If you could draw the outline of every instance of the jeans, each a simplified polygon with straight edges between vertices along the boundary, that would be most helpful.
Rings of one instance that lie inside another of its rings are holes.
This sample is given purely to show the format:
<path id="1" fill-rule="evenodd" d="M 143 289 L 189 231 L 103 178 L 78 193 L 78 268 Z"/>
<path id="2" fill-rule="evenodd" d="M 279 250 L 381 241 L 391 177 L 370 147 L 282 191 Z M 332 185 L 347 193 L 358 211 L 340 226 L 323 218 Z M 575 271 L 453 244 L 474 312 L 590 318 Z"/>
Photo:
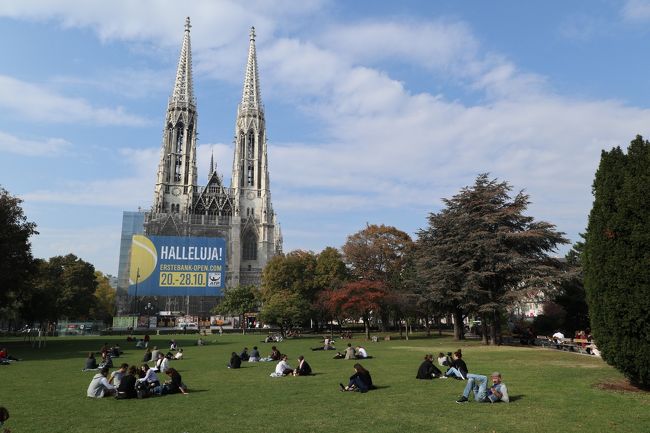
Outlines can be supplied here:
<path id="1" fill-rule="evenodd" d="M 445 374 L 447 376 L 453 376 L 457 377 L 461 379 L 465 379 L 460 371 L 454 367 L 450 367 Z"/>
<path id="2" fill-rule="evenodd" d="M 473 391 L 474 395 L 475 401 L 479 402 L 483 400 L 487 395 L 487 376 L 468 373 L 467 377 L 468 381 L 464 390 L 463 395 L 464 397 L 468 398 L 471 391 Z"/>

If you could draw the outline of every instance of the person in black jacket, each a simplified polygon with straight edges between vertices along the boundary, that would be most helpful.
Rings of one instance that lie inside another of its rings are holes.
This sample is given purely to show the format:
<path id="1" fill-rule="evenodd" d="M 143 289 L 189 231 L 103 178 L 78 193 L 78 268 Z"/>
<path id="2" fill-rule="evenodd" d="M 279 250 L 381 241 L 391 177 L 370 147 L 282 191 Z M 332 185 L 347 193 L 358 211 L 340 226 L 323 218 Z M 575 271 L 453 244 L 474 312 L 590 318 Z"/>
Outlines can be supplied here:
<path id="1" fill-rule="evenodd" d="M 123 376 L 118 387 L 116 398 L 123 399 L 136 398 L 137 396 L 135 387 L 137 379 L 137 367 L 133 365 L 128 368 L 127 374 Z"/>
<path id="2" fill-rule="evenodd" d="M 236 352 L 232 352 L 230 361 L 228 365 L 228 368 L 237 369 L 241 367 L 241 364 L 242 360 Z"/>
<path id="3" fill-rule="evenodd" d="M 367 370 L 358 363 L 353 366 L 355 373 L 350 377 L 348 386 L 344 386 L 341 382 L 339 385 L 342 391 L 352 391 L 365 393 L 371 389 L 374 389 L 371 376 L 368 370 Z"/>
<path id="4" fill-rule="evenodd" d="M 433 354 L 429 354 L 424 356 L 424 360 L 419 367 L 417 372 L 416 379 L 420 379 L 429 380 L 435 377 L 442 377 L 447 378 L 441 374 L 443 373 L 433 364 Z"/>
<path id="5" fill-rule="evenodd" d="M 181 374 L 174 368 L 170 368 L 165 372 L 170 378 L 170 380 L 166 381 L 163 387 L 163 394 L 168 394 L 181 393 L 186 394 L 185 386 L 182 382 Z"/>
<path id="6" fill-rule="evenodd" d="M 460 380 L 466 380 L 468 372 L 468 368 L 466 364 L 462 358 L 462 354 L 460 350 L 453 354 L 452 366 L 449 368 L 445 374 L 445 376 L 449 377 L 453 377 Z"/>
<path id="7" fill-rule="evenodd" d="M 298 362 L 298 366 L 294 371 L 293 375 L 296 376 L 305 376 L 310 375 L 312 374 L 312 370 L 309 364 L 305 361 L 304 356 L 300 355 L 298 358 L 299 364 Z"/>

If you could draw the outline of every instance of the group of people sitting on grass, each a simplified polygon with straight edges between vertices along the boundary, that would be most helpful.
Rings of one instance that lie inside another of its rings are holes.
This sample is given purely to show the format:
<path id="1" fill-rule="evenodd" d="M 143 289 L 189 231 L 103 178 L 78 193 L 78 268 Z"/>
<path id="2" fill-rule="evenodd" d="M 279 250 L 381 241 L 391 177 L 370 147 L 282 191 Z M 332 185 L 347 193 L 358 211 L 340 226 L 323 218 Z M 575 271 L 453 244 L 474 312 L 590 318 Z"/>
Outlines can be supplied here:
<path id="1" fill-rule="evenodd" d="M 113 365 L 112 361 L 113 355 L 118 356 L 122 353 L 118 345 L 110 347 L 106 343 L 100 350 L 102 362 L 97 364 L 94 352 L 89 352 L 84 371 L 91 370 L 98 370 L 87 389 L 87 396 L 97 398 L 108 396 L 114 396 L 120 399 L 129 398 L 155 396 L 177 393 L 187 393 L 187 388 L 182 382 L 180 373 L 169 365 L 170 360 L 179 360 L 183 358 L 183 349 L 179 347 L 175 340 L 170 340 L 170 350 L 165 354 L 155 345 L 152 350 L 147 347 L 140 368 L 123 363 L 109 375 L 108 374 Z M 170 378 L 165 382 L 161 384 L 158 373 L 166 374 Z M 154 361 L 154 366 L 150 367 L 148 362 Z"/>
<path id="2" fill-rule="evenodd" d="M 447 371 L 443 374 L 443 372 L 433 364 L 433 354 L 426 354 L 423 361 L 420 365 L 416 375 L 416 379 L 430 380 L 436 378 L 444 379 L 452 377 L 461 380 L 468 380 L 462 395 L 457 401 L 457 403 L 465 403 L 469 401 L 469 395 L 473 392 L 475 401 L 495 403 L 500 401 L 505 402 L 510 402 L 506 385 L 502 382 L 500 372 L 494 372 L 491 377 L 493 383 L 491 387 L 487 387 L 488 381 L 487 376 L 469 373 L 466 363 L 463 361 L 461 349 L 456 350 L 452 355 L 449 351 L 446 356 L 444 353 L 439 353 L 438 360 L 438 365 L 447 367 Z"/>
<path id="3" fill-rule="evenodd" d="M 136 366 L 123 363 L 119 368 L 111 373 L 109 378 L 109 367 L 102 367 L 96 375 L 92 378 L 87 390 L 87 397 L 100 398 L 113 396 L 119 399 L 140 398 L 178 393 L 187 394 L 187 388 L 182 381 L 180 373 L 175 369 L 170 367 L 164 373 L 170 378 L 165 382 L 162 385 L 155 370 L 149 367 L 146 363 L 141 365 L 139 371 Z"/>
<path id="4" fill-rule="evenodd" d="M 348 360 L 359 359 L 363 359 L 372 358 L 368 354 L 365 348 L 361 346 L 352 347 L 351 343 L 348 343 L 346 348 L 344 352 L 337 352 L 333 359 L 344 359 Z"/>

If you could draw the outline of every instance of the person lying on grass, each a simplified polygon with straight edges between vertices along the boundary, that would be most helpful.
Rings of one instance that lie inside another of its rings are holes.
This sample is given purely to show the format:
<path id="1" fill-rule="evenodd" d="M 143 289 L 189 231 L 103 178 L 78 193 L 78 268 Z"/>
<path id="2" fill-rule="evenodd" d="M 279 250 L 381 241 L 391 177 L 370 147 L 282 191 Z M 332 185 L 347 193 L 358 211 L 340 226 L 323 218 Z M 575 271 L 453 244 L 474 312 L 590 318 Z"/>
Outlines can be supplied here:
<path id="1" fill-rule="evenodd" d="M 475 401 L 487 403 L 495 403 L 500 401 L 508 403 L 509 399 L 508 391 L 506 386 L 502 381 L 501 375 L 498 371 L 491 374 L 491 378 L 493 384 L 489 389 L 487 386 L 487 376 L 468 373 L 468 381 L 466 385 L 462 396 L 457 401 L 457 403 L 468 403 L 470 392 L 473 392 Z"/>

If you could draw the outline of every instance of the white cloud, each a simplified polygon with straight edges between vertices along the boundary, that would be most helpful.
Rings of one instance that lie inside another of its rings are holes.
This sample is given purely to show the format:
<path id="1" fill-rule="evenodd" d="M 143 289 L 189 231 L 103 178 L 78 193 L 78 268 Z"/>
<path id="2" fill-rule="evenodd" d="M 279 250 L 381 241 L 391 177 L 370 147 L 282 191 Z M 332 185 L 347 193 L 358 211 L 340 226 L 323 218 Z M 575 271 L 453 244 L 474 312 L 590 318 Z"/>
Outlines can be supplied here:
<path id="1" fill-rule="evenodd" d="M 128 113 L 121 107 L 113 108 L 95 107 L 83 99 L 66 97 L 45 88 L 4 75 L 0 75 L 0 107 L 13 114 L 22 116 L 32 120 L 59 123 L 89 122 L 99 125 L 120 125 L 141 126 L 146 124 L 147 120 L 136 115 Z"/>
<path id="2" fill-rule="evenodd" d="M 9 153 L 28 156 L 38 156 L 49 157 L 63 154 L 70 149 L 71 145 L 68 141 L 60 138 L 50 138 L 38 140 L 20 138 L 10 134 L 0 131 L 0 152 L 4 152 Z"/>
<path id="3" fill-rule="evenodd" d="M 118 224 L 111 226 L 96 226 L 89 228 L 78 227 L 69 229 L 38 225 L 39 235 L 34 239 L 32 251 L 35 257 L 46 259 L 59 255 L 74 254 L 78 257 L 93 264 L 97 270 L 117 276 L 117 270 L 120 240 L 120 226 Z"/>
<path id="4" fill-rule="evenodd" d="M 650 20 L 650 0 L 626 0 L 622 8 L 621 13 L 624 19 L 630 21 L 635 21 L 642 22 Z"/>

